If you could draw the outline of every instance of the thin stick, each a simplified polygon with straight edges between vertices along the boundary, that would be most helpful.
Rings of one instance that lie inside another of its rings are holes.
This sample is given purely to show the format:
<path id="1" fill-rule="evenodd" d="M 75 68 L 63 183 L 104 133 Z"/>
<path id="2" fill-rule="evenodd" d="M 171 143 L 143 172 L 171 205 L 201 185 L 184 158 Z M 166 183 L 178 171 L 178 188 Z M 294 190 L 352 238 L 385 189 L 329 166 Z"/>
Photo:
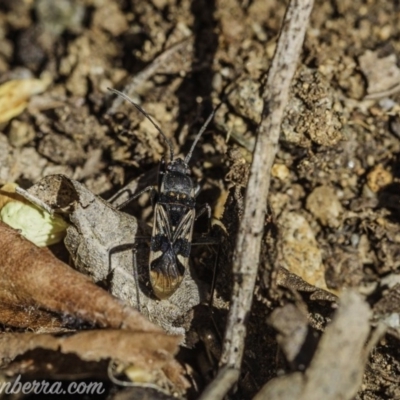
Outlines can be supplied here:
<path id="1" fill-rule="evenodd" d="M 271 170 L 278 148 L 280 128 L 284 110 L 288 102 L 290 84 L 296 69 L 309 19 L 313 4 L 313 0 L 291 0 L 285 15 L 275 53 L 263 93 L 264 106 L 261 123 L 258 128 L 258 132 L 245 199 L 245 207 L 238 234 L 233 260 L 233 267 L 234 283 L 230 309 L 220 364 L 221 368 L 215 381 L 207 388 L 201 399 L 222 399 L 232 385 L 233 379 L 228 379 L 231 385 L 226 385 L 226 379 L 222 378 L 230 371 L 234 370 L 238 379 L 244 348 L 244 343 L 247 331 L 246 324 L 251 308 L 260 255 L 261 243 L 264 230 L 266 209 L 270 183 Z M 224 382 L 226 389 L 222 391 L 218 382 Z"/>

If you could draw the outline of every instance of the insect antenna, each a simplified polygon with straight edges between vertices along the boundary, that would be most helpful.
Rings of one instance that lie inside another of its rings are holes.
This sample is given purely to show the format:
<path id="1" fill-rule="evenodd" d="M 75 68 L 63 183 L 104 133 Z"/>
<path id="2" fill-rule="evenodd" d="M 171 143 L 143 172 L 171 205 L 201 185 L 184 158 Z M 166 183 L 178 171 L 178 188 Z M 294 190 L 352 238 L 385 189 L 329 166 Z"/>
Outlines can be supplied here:
<path id="1" fill-rule="evenodd" d="M 145 111 L 137 104 L 125 94 L 124 93 L 112 88 L 108 88 L 111 92 L 123 98 L 133 105 L 134 107 L 148 119 L 161 135 L 163 138 L 169 150 L 170 154 L 170 161 L 173 161 L 174 155 L 173 147 L 172 143 L 169 138 L 167 138 L 163 131 L 161 129 L 148 113 Z M 208 120 L 207 125 L 209 122 Z"/>
<path id="2" fill-rule="evenodd" d="M 197 145 L 198 141 L 202 135 L 213 118 L 216 112 L 219 107 L 219 104 L 211 113 L 205 122 L 196 136 L 194 141 L 189 151 L 184 160 L 184 161 L 187 165 L 188 163 L 189 162 L 195 147 Z"/>

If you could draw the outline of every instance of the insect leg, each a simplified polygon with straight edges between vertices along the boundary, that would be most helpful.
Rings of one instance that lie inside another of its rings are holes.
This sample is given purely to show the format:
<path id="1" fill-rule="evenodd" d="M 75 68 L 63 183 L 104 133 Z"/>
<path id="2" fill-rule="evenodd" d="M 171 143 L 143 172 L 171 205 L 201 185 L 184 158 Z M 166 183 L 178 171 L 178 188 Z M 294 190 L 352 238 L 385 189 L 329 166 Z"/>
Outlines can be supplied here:
<path id="1" fill-rule="evenodd" d="M 139 284 L 139 278 L 137 260 L 137 251 L 136 247 L 132 249 L 133 265 L 133 274 L 135 282 L 136 290 L 137 304 L 137 308 L 140 313 L 141 311 L 140 303 Z"/>
<path id="2" fill-rule="evenodd" d="M 130 198 L 121 204 L 117 206 L 117 209 L 119 209 L 123 208 L 127 205 L 132 201 L 137 198 L 144 193 L 149 191 L 153 192 L 151 194 L 151 196 L 153 200 L 156 190 L 157 189 L 153 186 L 147 186 L 147 187 L 131 196 Z"/>
<path id="3" fill-rule="evenodd" d="M 133 275 L 135 282 L 136 294 L 137 308 L 140 313 L 140 300 L 139 277 L 137 259 L 136 255 L 137 251 L 137 243 L 127 243 L 125 244 L 119 245 L 114 247 L 109 250 L 109 268 L 111 272 L 112 270 L 112 254 L 113 254 L 127 250 L 131 249 L 132 250 L 133 262 Z"/>
<path id="4" fill-rule="evenodd" d="M 213 274 L 211 286 L 210 291 L 209 307 L 211 308 L 213 303 L 213 298 L 216 285 L 217 272 L 220 255 L 221 249 L 221 241 L 219 241 L 218 246 L 218 248 L 214 263 Z"/>
<path id="5" fill-rule="evenodd" d="M 207 212 L 208 221 L 208 225 L 207 232 L 208 234 L 211 230 L 211 218 L 212 212 L 211 208 L 208 203 L 204 203 L 206 204 L 202 205 L 198 212 L 196 212 L 196 216 L 195 220 L 196 220 L 202 215 L 206 212 Z"/>
<path id="6" fill-rule="evenodd" d="M 195 246 L 198 245 L 209 245 L 213 246 L 217 245 L 218 246 L 218 250 L 216 251 L 216 255 L 214 260 L 213 273 L 210 291 L 209 307 L 211 308 L 213 303 L 213 298 L 216 285 L 217 272 L 220 255 L 221 249 L 221 242 L 220 238 L 218 238 L 209 236 L 207 237 L 201 237 L 195 239 L 198 239 L 191 244 Z"/>
<path id="7" fill-rule="evenodd" d="M 197 182 L 195 189 L 195 197 L 197 197 L 201 190 L 201 185 L 198 183 Z"/>
<path id="8" fill-rule="evenodd" d="M 201 240 L 196 242 L 192 242 L 192 246 L 201 245 L 210 245 L 214 246 L 216 245 L 218 246 L 218 250 L 216 251 L 216 255 L 214 260 L 213 273 L 210 291 L 209 307 L 211 308 L 213 303 L 213 298 L 216 285 L 217 273 L 221 249 L 221 242 L 219 239 L 211 237 L 206 237 L 208 238 L 201 238 Z"/>

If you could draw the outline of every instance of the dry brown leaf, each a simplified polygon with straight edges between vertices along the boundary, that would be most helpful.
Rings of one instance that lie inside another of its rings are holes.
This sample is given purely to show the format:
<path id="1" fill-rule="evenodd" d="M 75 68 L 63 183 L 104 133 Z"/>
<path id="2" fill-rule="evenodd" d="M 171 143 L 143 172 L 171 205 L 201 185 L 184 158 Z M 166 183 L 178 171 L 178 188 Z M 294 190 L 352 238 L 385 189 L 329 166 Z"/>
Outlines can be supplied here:
<path id="1" fill-rule="evenodd" d="M 183 392 L 187 386 L 187 382 L 182 376 L 182 369 L 173 357 L 177 350 L 177 338 L 161 332 L 135 332 L 124 330 L 94 330 L 79 332 L 68 336 L 58 337 L 48 334 L 20 333 L 3 333 L 0 337 L 0 358 L 7 361 L 11 371 L 15 374 L 29 374 L 34 365 L 22 361 L 26 358 L 30 358 L 29 352 L 24 358 L 25 353 L 38 349 L 50 350 L 59 354 L 59 359 L 63 360 L 63 355 L 74 354 L 84 361 L 99 361 L 112 359 L 122 363 L 133 365 L 137 370 L 141 371 L 141 376 L 146 378 L 146 382 L 166 388 L 173 386 L 174 391 Z M 12 363 L 18 355 L 21 361 Z M 47 375 L 52 372 L 47 371 Z"/>
<path id="2" fill-rule="evenodd" d="M 12 80 L 0 85 L 0 123 L 6 122 L 18 115 L 25 109 L 31 96 L 41 93 L 46 90 L 50 83 L 49 78 L 44 78 L 42 79 L 30 79 Z"/>
<path id="3" fill-rule="evenodd" d="M 62 353 L 76 353 L 82 360 L 89 361 L 97 361 L 110 358 L 116 359 L 123 362 L 132 363 L 140 367 L 144 367 L 148 366 L 150 359 L 152 364 L 157 368 L 172 360 L 173 356 L 177 349 L 177 342 L 176 337 L 167 335 L 162 332 L 153 332 L 150 334 L 147 332 L 134 332 L 126 330 L 89 330 L 62 337 L 57 337 L 50 334 L 20 333 L 3 333 L 0 337 L 0 358 L 12 360 L 18 356 L 28 351 L 39 347 L 51 350 L 58 350 Z"/>
<path id="4" fill-rule="evenodd" d="M 65 354 L 74 354 L 84 361 L 97 361 L 112 359 L 127 365 L 134 365 L 150 383 L 182 393 L 188 384 L 182 376 L 182 369 L 172 356 L 177 352 L 181 337 L 168 335 L 135 310 L 122 304 L 102 289 L 96 286 L 91 280 L 60 261 L 47 249 L 38 248 L 3 223 L 0 223 L 0 247 L 3 252 L 1 267 L 2 279 L 0 285 L 0 321 L 9 325 L 56 331 L 62 329 L 62 319 L 56 317 L 54 313 L 70 320 L 84 321 L 104 327 L 117 328 L 124 328 L 124 330 L 103 330 L 85 331 L 66 337 L 55 337 L 49 334 L 16 333 L 0 335 L 0 359 L 10 361 L 26 353 L 29 360 L 33 357 L 28 352 L 37 349 L 44 349 Z M 30 364 L 22 361 L 11 368 L 14 373 L 24 373 L 23 367 Z"/>
<path id="5" fill-rule="evenodd" d="M 147 331 L 158 332 L 162 330 L 151 323 L 137 311 L 121 303 L 95 284 L 88 278 L 74 270 L 53 256 L 49 250 L 37 247 L 25 239 L 16 231 L 0 222 L 0 247 L 2 251 L 0 294 L 0 301 L 4 308 L 12 310 L 19 309 L 23 315 L 25 310 L 27 317 L 26 321 L 19 319 L 11 321 L 9 313 L 4 320 L 0 312 L 0 322 L 23 327 L 29 326 L 23 322 L 28 322 L 32 319 L 29 315 L 34 314 L 41 309 L 82 320 L 103 327 L 131 329 L 137 331 Z"/>

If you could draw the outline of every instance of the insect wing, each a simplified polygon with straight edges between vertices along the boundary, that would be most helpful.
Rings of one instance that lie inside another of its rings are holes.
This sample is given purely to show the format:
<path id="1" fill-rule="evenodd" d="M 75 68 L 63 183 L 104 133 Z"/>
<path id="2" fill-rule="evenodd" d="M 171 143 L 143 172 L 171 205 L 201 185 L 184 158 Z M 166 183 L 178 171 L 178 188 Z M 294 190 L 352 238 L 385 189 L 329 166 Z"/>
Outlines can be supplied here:
<path id="1" fill-rule="evenodd" d="M 172 228 L 170 219 L 168 213 L 162 204 L 157 204 L 155 205 L 153 229 L 152 236 L 153 238 L 157 236 L 164 236 L 169 240 L 167 241 L 172 241 Z"/>
<path id="2" fill-rule="evenodd" d="M 179 286 L 182 281 L 189 258 L 195 213 L 194 209 L 188 209 L 179 222 L 178 226 L 173 231 L 168 212 L 163 204 L 156 204 L 150 255 L 150 281 L 155 295 L 160 299 L 169 297 Z"/>
<path id="3" fill-rule="evenodd" d="M 195 210 L 193 209 L 189 209 L 180 221 L 177 227 L 174 232 L 173 236 L 173 240 L 174 242 L 178 239 L 185 239 L 191 242 L 194 222 L 195 218 Z"/>

